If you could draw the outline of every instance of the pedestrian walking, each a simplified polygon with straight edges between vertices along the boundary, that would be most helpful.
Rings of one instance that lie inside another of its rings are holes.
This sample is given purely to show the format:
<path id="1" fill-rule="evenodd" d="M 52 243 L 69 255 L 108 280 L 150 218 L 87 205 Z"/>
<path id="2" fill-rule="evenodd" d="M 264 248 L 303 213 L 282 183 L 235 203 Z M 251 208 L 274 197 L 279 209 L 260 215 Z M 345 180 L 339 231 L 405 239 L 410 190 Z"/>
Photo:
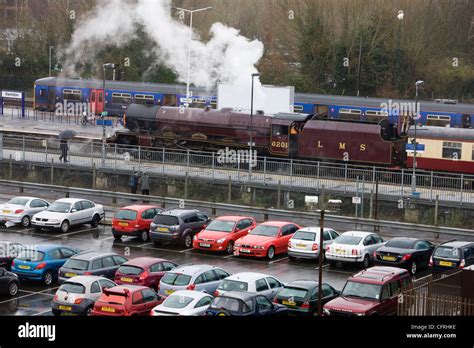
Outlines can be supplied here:
<path id="1" fill-rule="evenodd" d="M 142 195 L 149 195 L 150 193 L 150 178 L 145 171 L 142 176 L 141 176 L 139 180 L 139 184 L 141 189 Z"/>
<path id="2" fill-rule="evenodd" d="M 60 141 L 60 145 L 61 155 L 59 158 L 60 161 L 63 160 L 65 164 L 66 162 L 67 164 L 68 148 L 68 140 L 66 139 L 61 139 Z"/>
<path id="3" fill-rule="evenodd" d="M 136 172 L 130 177 L 129 184 L 131 191 L 132 194 L 136 194 L 137 190 L 138 184 L 139 179 L 138 172 Z"/>

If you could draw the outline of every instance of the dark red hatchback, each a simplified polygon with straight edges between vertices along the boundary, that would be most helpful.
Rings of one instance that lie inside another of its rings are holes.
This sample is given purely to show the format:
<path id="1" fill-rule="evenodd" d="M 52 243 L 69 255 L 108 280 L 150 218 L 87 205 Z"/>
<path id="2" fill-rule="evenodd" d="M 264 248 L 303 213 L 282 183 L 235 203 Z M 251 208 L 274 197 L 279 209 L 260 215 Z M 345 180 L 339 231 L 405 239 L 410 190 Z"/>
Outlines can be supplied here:
<path id="1" fill-rule="evenodd" d="M 159 282 L 166 272 L 175 268 L 179 265 L 165 259 L 148 257 L 139 257 L 122 264 L 115 274 L 115 282 L 120 285 L 125 284 L 145 286 L 153 289 L 156 291 L 158 290 Z"/>

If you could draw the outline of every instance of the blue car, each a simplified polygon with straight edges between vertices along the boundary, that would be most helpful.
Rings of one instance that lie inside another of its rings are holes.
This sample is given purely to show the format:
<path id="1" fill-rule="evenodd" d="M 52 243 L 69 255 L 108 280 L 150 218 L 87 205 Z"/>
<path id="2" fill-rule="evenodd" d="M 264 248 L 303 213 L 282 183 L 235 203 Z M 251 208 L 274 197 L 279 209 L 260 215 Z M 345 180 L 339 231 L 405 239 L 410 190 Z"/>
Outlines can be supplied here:
<path id="1" fill-rule="evenodd" d="M 38 245 L 34 248 L 27 248 L 22 251 L 18 257 L 13 260 L 11 270 L 13 273 L 17 274 L 20 280 L 29 280 L 40 281 L 47 286 L 58 280 L 58 271 L 69 258 L 75 255 L 80 251 L 60 245 Z"/>

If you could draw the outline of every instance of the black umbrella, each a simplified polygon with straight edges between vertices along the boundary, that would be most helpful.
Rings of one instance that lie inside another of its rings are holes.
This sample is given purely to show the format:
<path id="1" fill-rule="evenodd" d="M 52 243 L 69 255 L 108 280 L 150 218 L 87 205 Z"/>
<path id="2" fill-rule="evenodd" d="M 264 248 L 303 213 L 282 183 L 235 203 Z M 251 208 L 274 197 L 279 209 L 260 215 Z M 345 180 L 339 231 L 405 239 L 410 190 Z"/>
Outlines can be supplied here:
<path id="1" fill-rule="evenodd" d="M 62 131 L 59 135 L 59 138 L 62 139 L 69 139 L 75 137 L 77 133 L 75 131 L 71 130 L 64 130 L 66 131 Z"/>

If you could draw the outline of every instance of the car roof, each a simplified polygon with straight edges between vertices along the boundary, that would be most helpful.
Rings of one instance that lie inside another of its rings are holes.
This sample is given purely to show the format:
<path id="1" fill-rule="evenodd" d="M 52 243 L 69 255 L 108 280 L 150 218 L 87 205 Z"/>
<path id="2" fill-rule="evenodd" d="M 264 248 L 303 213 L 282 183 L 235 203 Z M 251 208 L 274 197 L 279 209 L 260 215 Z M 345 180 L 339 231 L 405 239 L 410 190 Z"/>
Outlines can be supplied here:
<path id="1" fill-rule="evenodd" d="M 117 285 L 117 286 L 107 289 L 109 292 L 118 293 L 125 293 L 126 288 L 127 289 L 131 292 L 134 292 L 139 291 L 145 289 L 150 289 L 149 287 L 134 285 Z"/>
<path id="2" fill-rule="evenodd" d="M 39 199 L 43 200 L 45 199 L 35 197 L 25 196 L 15 196 L 17 197 L 13 197 L 10 199 L 8 200 L 15 199 L 29 199 L 27 200 Z"/>
<path id="3" fill-rule="evenodd" d="M 230 280 L 247 281 L 251 281 L 255 280 L 260 279 L 263 277 L 274 277 L 269 275 L 255 272 L 241 272 L 229 276 L 229 277 L 225 278 Z"/>
<path id="4" fill-rule="evenodd" d="M 179 209 L 173 209 L 171 210 L 166 210 L 160 213 L 159 215 L 165 215 L 178 216 L 182 216 L 191 213 L 195 213 L 200 212 L 199 210 L 195 210 L 189 209 L 191 210 Z"/>
<path id="5" fill-rule="evenodd" d="M 65 281 L 65 283 L 79 283 L 84 285 L 88 285 L 98 280 L 111 280 L 100 276 L 88 275 L 80 275 L 82 276 L 77 276 L 70 278 Z"/>
<path id="6" fill-rule="evenodd" d="M 297 287 L 301 288 L 310 289 L 318 285 L 318 282 L 314 280 L 295 280 L 285 285 L 285 287 Z"/>
<path id="7" fill-rule="evenodd" d="M 46 252 L 59 248 L 63 248 L 74 249 L 66 246 L 51 244 L 37 244 L 34 249 L 30 248 L 27 248 L 27 250 L 37 250 L 42 252 Z"/>
<path id="8" fill-rule="evenodd" d="M 144 267 L 149 266 L 156 263 L 166 261 L 170 262 L 169 261 L 165 259 L 160 258 L 146 257 L 139 257 L 128 261 L 121 265 L 124 266 L 139 266 Z"/>
<path id="9" fill-rule="evenodd" d="M 242 219 L 253 219 L 251 220 L 255 219 L 249 216 L 220 216 L 214 219 L 215 220 L 234 221 L 238 221 Z"/>
<path id="10" fill-rule="evenodd" d="M 344 235 L 348 235 L 360 237 L 365 237 L 369 235 L 376 234 L 372 232 L 362 231 L 348 231 L 341 234 Z"/>
<path id="11" fill-rule="evenodd" d="M 204 292 L 199 291 L 187 290 L 180 290 L 175 292 L 171 295 L 169 296 L 175 296 L 173 295 L 180 296 L 187 296 L 195 298 L 202 298 L 208 296 L 208 297 L 211 296 L 211 297 L 213 296 Z"/>
<path id="12" fill-rule="evenodd" d="M 55 202 L 68 203 L 75 203 L 81 201 L 87 201 L 92 202 L 86 199 L 74 198 L 63 198 L 55 201 Z"/>
<path id="13" fill-rule="evenodd" d="M 248 292 L 233 291 L 229 291 L 217 297 L 227 297 L 239 299 L 243 301 L 245 301 L 252 298 L 256 296 L 257 294 L 253 292 Z"/>
<path id="14" fill-rule="evenodd" d="M 452 241 L 444 243 L 440 245 L 438 246 L 440 247 L 452 247 L 456 248 L 474 244 L 474 242 L 460 241 Z"/>
<path id="15" fill-rule="evenodd" d="M 142 205 L 137 204 L 133 205 L 130 205 L 119 209 L 119 211 L 122 210 L 134 210 L 138 211 L 145 210 L 152 208 L 156 208 L 161 209 L 159 206 L 155 205 Z"/>
<path id="16" fill-rule="evenodd" d="M 314 226 L 311 226 L 307 227 L 303 227 L 301 228 L 296 232 L 300 231 L 316 233 L 319 233 L 320 231 L 320 227 Z M 324 231 L 334 230 L 332 228 L 324 228 Z"/>
<path id="17" fill-rule="evenodd" d="M 101 257 L 110 256 L 116 256 L 119 254 L 109 252 L 109 253 L 100 252 L 96 251 L 85 251 L 73 256 L 74 257 L 70 257 L 74 259 L 85 260 L 89 260 Z"/>
<path id="18" fill-rule="evenodd" d="M 178 273 L 188 275 L 192 275 L 213 269 L 216 269 L 217 267 L 205 264 L 201 264 L 197 265 L 186 265 L 178 267 L 169 272 L 172 273 Z"/>
<path id="19" fill-rule="evenodd" d="M 359 281 L 363 280 L 364 282 L 376 284 L 382 284 L 392 279 L 409 273 L 407 270 L 395 267 L 381 266 L 375 266 L 370 268 L 369 268 L 360 272 L 349 278 L 350 280 L 354 280 Z"/>
<path id="20" fill-rule="evenodd" d="M 289 224 L 296 225 L 295 223 L 287 221 L 267 221 L 262 223 L 259 225 L 270 226 L 275 226 L 282 227 Z"/>

